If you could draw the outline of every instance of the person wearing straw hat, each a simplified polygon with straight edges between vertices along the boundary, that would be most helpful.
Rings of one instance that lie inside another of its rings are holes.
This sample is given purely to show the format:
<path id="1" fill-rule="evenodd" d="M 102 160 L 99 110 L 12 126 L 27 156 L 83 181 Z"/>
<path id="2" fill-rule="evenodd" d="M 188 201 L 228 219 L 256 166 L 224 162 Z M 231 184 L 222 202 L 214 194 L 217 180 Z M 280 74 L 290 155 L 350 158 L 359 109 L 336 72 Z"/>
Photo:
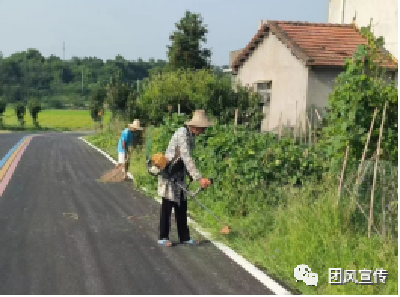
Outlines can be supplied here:
<path id="1" fill-rule="evenodd" d="M 196 167 L 191 155 L 194 148 L 194 137 L 205 132 L 206 128 L 211 126 L 212 124 L 207 117 L 204 110 L 196 110 L 191 120 L 185 123 L 185 126 L 180 128 L 175 132 L 170 141 L 167 149 L 165 155 L 171 165 L 173 177 L 176 178 L 179 183 L 184 184 L 186 180 L 187 172 L 193 181 L 198 181 L 203 189 L 211 184 L 210 180 L 203 177 Z M 197 242 L 190 238 L 190 234 L 187 222 L 187 207 L 186 194 L 175 184 L 170 180 L 160 175 L 158 178 L 158 195 L 162 197 L 159 232 L 159 238 L 158 243 L 165 246 L 171 246 L 172 244 L 169 239 L 170 223 L 172 208 L 174 208 L 178 232 L 180 243 L 193 244 Z"/>
<path id="2" fill-rule="evenodd" d="M 144 129 L 140 126 L 140 122 L 137 118 L 132 123 L 128 125 L 128 127 L 123 130 L 120 136 L 118 144 L 118 163 L 116 167 L 122 167 L 123 172 L 124 174 L 124 178 L 127 179 L 127 175 L 128 171 L 130 155 L 131 151 L 129 148 L 131 146 L 134 135 L 134 132 L 143 130 Z"/>

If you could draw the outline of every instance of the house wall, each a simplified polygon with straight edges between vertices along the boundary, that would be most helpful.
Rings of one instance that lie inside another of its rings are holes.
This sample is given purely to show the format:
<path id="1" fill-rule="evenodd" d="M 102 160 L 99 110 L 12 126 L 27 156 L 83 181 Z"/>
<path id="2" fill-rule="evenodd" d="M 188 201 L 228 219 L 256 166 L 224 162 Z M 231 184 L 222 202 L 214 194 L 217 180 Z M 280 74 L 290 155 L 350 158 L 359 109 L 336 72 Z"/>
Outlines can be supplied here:
<path id="1" fill-rule="evenodd" d="M 317 108 L 320 113 L 327 105 L 329 97 L 329 94 L 333 91 L 335 83 L 335 78 L 345 69 L 339 68 L 314 68 L 309 69 L 308 86 L 307 109 L 313 106 Z"/>
<path id="2" fill-rule="evenodd" d="M 308 80 L 308 70 L 305 66 L 302 61 L 295 57 L 287 47 L 273 34 L 269 34 L 246 61 L 239 69 L 235 80 L 244 85 L 252 86 L 256 81 L 272 80 L 272 93 L 270 105 L 269 118 L 262 121 L 261 131 L 268 131 L 278 128 L 280 114 L 282 111 L 282 124 L 286 125 L 289 120 L 291 125 L 295 125 L 296 121 L 296 100 L 297 102 L 297 114 L 306 109 L 306 103 Z"/>
<path id="3" fill-rule="evenodd" d="M 330 0 L 328 18 L 329 23 L 342 23 L 342 17 L 344 23 L 347 24 L 352 23 L 354 15 L 356 17 L 355 22 L 359 28 L 370 24 L 370 19 L 373 18 L 372 23 L 372 28 L 375 36 L 383 36 L 385 40 L 385 47 L 397 60 L 398 56 L 398 0 Z"/>
<path id="4" fill-rule="evenodd" d="M 344 71 L 344 68 L 314 68 L 309 69 L 308 85 L 307 110 L 313 106 L 318 110 L 321 115 L 323 114 L 323 109 L 328 105 L 329 94 L 333 92 L 335 84 L 335 80 L 342 71 Z M 394 78 L 397 86 L 398 72 L 396 72 Z M 391 74 L 388 74 L 388 81 L 390 80 Z"/>

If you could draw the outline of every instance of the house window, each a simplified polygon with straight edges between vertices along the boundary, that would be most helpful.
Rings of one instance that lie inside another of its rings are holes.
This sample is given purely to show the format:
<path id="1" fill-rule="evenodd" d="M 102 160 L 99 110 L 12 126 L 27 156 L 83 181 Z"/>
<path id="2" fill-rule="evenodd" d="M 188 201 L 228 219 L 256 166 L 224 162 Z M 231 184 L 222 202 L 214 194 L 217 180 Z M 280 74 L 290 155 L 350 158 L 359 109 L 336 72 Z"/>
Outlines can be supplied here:
<path id="1" fill-rule="evenodd" d="M 260 82 L 256 84 L 257 91 L 260 96 L 261 96 L 261 100 L 260 105 L 263 107 L 269 107 L 271 99 L 272 91 L 272 81 L 267 81 L 265 82 Z"/>

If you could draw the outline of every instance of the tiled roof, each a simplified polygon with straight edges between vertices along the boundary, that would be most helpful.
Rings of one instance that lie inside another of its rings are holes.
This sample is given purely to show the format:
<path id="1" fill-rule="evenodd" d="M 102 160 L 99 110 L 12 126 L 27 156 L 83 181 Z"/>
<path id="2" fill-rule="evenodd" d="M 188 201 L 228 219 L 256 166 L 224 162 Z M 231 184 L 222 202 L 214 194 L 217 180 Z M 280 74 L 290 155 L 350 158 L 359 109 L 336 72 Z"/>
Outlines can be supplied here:
<path id="1" fill-rule="evenodd" d="M 344 66 L 346 58 L 351 58 L 358 45 L 367 43 L 354 24 L 328 24 L 301 22 L 279 21 L 267 21 L 258 31 L 246 47 L 236 59 L 233 64 L 233 69 L 236 71 L 247 59 L 266 35 L 270 32 L 274 34 L 278 39 L 288 47 L 295 56 L 302 60 L 308 65 L 333 66 Z M 398 65 L 397 61 L 387 53 L 383 54 L 384 60 L 382 66 L 393 69 L 397 69 Z"/>

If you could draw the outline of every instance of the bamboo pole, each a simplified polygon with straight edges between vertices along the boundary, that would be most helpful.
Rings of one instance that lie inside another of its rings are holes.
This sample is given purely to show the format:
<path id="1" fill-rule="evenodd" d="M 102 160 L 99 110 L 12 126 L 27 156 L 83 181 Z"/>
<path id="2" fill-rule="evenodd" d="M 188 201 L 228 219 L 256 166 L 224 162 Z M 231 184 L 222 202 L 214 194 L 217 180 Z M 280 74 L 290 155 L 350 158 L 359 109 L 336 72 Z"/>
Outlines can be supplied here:
<path id="1" fill-rule="evenodd" d="M 312 125 L 307 115 L 306 119 L 308 124 L 308 131 L 309 135 L 308 135 L 309 137 L 308 138 L 309 146 L 313 145 L 312 144 Z"/>
<path id="2" fill-rule="evenodd" d="M 312 146 L 312 133 L 314 129 L 315 124 L 314 123 L 314 119 L 312 109 L 311 110 L 311 118 L 310 133 L 310 141 Z M 314 138 L 315 140 L 315 136 L 314 134 Z"/>
<path id="3" fill-rule="evenodd" d="M 315 113 L 317 117 L 317 121 L 314 130 L 314 142 L 317 143 L 318 139 L 317 134 L 317 130 L 318 124 L 321 120 L 321 118 L 319 114 L 317 109 L 314 109 Z"/>
<path id="4" fill-rule="evenodd" d="M 347 161 L 349 150 L 349 145 L 347 145 L 346 150 L 346 151 L 344 159 L 343 166 L 340 179 L 338 190 L 338 195 L 337 206 L 339 203 L 340 197 L 341 195 L 342 187 L 344 176 L 345 171 L 347 163 Z"/>
<path id="5" fill-rule="evenodd" d="M 371 121 L 370 129 L 368 134 L 364 149 L 360 165 L 358 169 L 358 173 L 355 185 L 357 186 L 359 182 L 361 171 L 362 170 L 365 159 L 366 154 L 369 144 L 370 139 L 372 132 L 377 113 L 377 108 L 375 108 L 372 120 Z"/>
<path id="6" fill-rule="evenodd" d="M 319 121 L 321 121 L 322 118 L 319 113 L 317 109 L 315 109 L 315 112 L 317 116 Z"/>
<path id="7" fill-rule="evenodd" d="M 368 220 L 368 216 L 362 207 L 359 203 L 354 197 L 350 196 L 352 200 L 354 200 L 357 206 L 366 219 Z M 344 188 L 349 192 L 350 192 L 350 189 L 346 186 L 348 185 L 343 185 Z M 378 233 L 378 231 L 375 226 L 372 226 L 372 227 L 375 231 L 376 232 Z"/>
<path id="8" fill-rule="evenodd" d="M 295 109 L 296 113 L 295 112 L 296 119 L 294 131 L 294 140 L 293 144 L 296 144 L 297 132 L 298 132 L 297 130 L 298 126 L 297 115 L 297 99 L 296 102 L 296 111 Z"/>
<path id="9" fill-rule="evenodd" d="M 302 132 L 303 128 L 302 130 L 303 127 L 301 118 L 299 120 L 299 143 L 301 146 L 302 142 L 302 138 L 303 130 Z"/>
<path id="10" fill-rule="evenodd" d="M 238 121 L 238 109 L 235 109 L 235 113 L 234 117 L 235 115 L 234 122 L 234 130 L 236 134 L 237 123 Z"/>
<path id="11" fill-rule="evenodd" d="M 382 234 L 384 240 L 386 236 L 386 222 L 385 203 L 386 188 L 384 184 L 382 188 L 383 193 L 382 202 Z M 386 171 L 384 167 L 383 169 L 383 173 L 382 175 L 385 180 L 386 175 Z"/>
<path id="12" fill-rule="evenodd" d="M 304 144 L 308 143 L 307 142 L 308 137 L 307 136 L 307 129 L 308 125 L 307 122 L 307 118 L 306 111 L 304 111 L 304 118 L 303 116 L 304 120 Z"/>
<path id="13" fill-rule="evenodd" d="M 382 137 L 384 123 L 386 112 L 387 102 L 386 102 L 384 107 L 380 129 L 378 144 L 376 158 L 374 170 L 373 183 L 372 191 L 371 191 L 370 212 L 370 217 L 368 223 L 368 238 L 370 238 L 371 234 L 371 227 L 373 224 L 373 213 L 374 193 L 376 184 L 377 172 L 377 168 L 379 160 L 380 150 L 380 148 Z"/>

